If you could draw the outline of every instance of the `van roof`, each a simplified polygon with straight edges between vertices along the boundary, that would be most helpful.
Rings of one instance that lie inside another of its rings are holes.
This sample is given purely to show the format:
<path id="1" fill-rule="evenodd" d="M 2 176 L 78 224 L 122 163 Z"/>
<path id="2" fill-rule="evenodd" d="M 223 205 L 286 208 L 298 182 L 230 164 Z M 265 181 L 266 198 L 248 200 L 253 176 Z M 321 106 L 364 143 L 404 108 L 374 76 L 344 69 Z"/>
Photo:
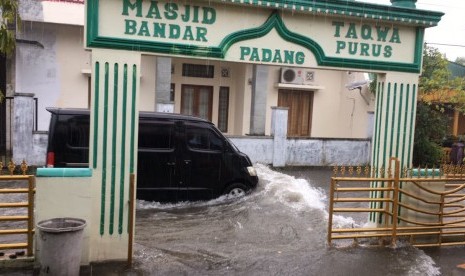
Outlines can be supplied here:
<path id="1" fill-rule="evenodd" d="M 170 120 L 180 120 L 198 122 L 203 122 L 211 124 L 213 123 L 209 121 L 201 118 L 192 116 L 184 115 L 176 113 L 151 112 L 144 111 L 139 112 L 139 117 L 148 118 L 156 118 Z M 90 115 L 90 109 L 78 108 L 61 108 L 49 107 L 45 109 L 53 114 L 58 115 Z"/>

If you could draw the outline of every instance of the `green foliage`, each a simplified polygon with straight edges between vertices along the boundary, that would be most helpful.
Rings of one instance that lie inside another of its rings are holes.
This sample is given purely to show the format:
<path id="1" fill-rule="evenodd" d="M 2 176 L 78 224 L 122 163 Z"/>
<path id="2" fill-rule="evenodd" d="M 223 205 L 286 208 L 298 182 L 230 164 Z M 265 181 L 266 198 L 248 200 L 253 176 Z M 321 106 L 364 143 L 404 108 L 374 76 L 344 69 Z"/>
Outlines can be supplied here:
<path id="1" fill-rule="evenodd" d="M 442 155 L 441 143 L 448 133 L 449 119 L 444 110 L 451 108 L 463 112 L 465 111 L 465 78 L 453 78 L 448 68 L 448 61 L 436 48 L 425 46 L 423 57 L 423 64 L 422 73 L 419 80 L 419 99 L 417 111 L 413 158 L 414 165 L 419 166 L 428 166 L 439 165 Z"/>
<path id="2" fill-rule="evenodd" d="M 14 52 L 15 45 L 15 41 L 14 26 L 20 22 L 18 11 L 18 0 L 0 0 L 0 12 L 2 16 L 0 22 L 0 54 L 8 56 Z M 0 89 L 0 103 L 3 101 L 4 95 Z"/>
<path id="3" fill-rule="evenodd" d="M 446 135 L 448 130 L 448 117 L 442 112 L 436 108 L 437 106 L 428 104 L 423 102 L 418 102 L 416 118 L 416 125 L 414 141 L 413 158 L 413 166 L 428 166 L 430 167 L 439 165 L 442 155 L 442 149 L 441 144 L 443 139 Z"/>
<path id="4" fill-rule="evenodd" d="M 10 26 L 14 26 L 17 22 L 18 18 L 18 0 L 0 0 L 0 9 L 2 16 L 0 23 L 0 53 L 10 55 L 13 51 L 15 47 L 15 37 L 14 33 L 10 28 Z"/>

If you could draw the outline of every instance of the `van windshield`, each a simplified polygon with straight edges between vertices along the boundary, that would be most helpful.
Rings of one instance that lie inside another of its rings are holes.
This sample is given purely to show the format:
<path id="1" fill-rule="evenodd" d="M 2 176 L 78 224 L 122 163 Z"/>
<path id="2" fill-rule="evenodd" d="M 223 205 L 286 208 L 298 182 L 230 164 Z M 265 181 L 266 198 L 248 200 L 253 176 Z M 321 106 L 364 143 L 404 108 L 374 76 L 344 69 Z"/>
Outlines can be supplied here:
<path id="1" fill-rule="evenodd" d="M 226 140 L 227 142 L 234 151 L 239 152 L 241 151 L 237 148 L 237 147 L 230 139 L 226 137 Z"/>

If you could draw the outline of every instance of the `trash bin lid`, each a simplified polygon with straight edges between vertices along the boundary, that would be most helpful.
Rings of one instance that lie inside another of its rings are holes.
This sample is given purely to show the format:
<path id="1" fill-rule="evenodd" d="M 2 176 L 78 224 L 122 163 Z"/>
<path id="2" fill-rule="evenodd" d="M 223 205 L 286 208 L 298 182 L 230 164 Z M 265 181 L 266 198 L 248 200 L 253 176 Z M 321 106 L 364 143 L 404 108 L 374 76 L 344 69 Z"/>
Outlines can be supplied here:
<path id="1" fill-rule="evenodd" d="M 42 231 L 47 232 L 56 232 L 54 233 L 63 232 L 67 232 L 78 231 L 82 229 L 86 226 L 86 221 L 82 219 L 76 218 L 70 218 L 66 217 L 64 218 L 54 218 L 46 220 L 41 221 L 37 223 L 37 227 Z"/>

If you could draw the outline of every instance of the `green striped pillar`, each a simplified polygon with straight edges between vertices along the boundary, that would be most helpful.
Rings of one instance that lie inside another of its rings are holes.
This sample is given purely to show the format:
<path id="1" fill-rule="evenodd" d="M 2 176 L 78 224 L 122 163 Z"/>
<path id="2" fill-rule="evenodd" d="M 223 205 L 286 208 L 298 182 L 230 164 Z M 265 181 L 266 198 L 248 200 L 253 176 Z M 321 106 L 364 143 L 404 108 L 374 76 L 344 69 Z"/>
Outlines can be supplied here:
<path id="1" fill-rule="evenodd" d="M 418 86 L 418 75 L 406 73 L 388 73 L 385 75 L 379 75 L 377 84 L 374 129 L 372 145 L 371 166 L 378 170 L 375 176 L 380 177 L 379 172 L 381 168 L 387 169 L 390 165 L 394 166 L 394 164 L 389 164 L 389 158 L 394 157 L 399 158 L 401 167 L 411 167 L 413 148 L 417 100 Z M 383 217 L 371 212 L 369 221 L 383 223 Z M 380 182 L 374 182 L 372 186 L 384 187 L 388 183 Z M 372 203 L 371 208 L 383 208 L 383 203 Z M 381 197 L 383 193 L 372 193 L 372 197 Z"/>
<path id="2" fill-rule="evenodd" d="M 141 56 L 139 52 L 93 49 L 92 54 L 92 85 L 91 102 L 89 166 L 93 169 L 92 184 L 92 192 L 94 200 L 91 228 L 91 259 L 96 260 L 120 259 L 127 257 L 128 235 L 128 216 L 129 184 L 130 174 L 137 172 L 138 100 L 140 81 L 140 62 Z"/>

